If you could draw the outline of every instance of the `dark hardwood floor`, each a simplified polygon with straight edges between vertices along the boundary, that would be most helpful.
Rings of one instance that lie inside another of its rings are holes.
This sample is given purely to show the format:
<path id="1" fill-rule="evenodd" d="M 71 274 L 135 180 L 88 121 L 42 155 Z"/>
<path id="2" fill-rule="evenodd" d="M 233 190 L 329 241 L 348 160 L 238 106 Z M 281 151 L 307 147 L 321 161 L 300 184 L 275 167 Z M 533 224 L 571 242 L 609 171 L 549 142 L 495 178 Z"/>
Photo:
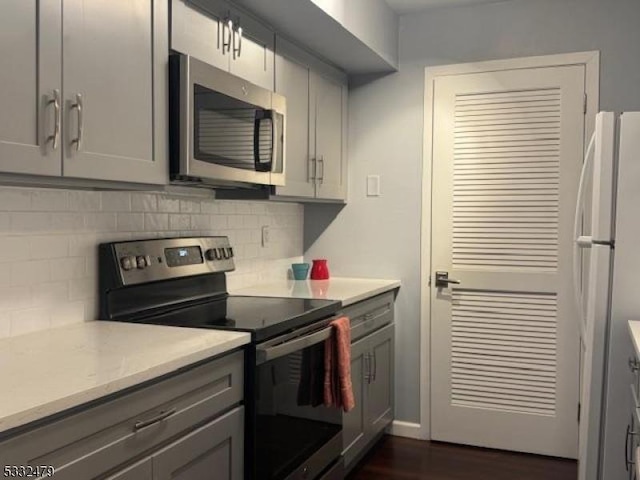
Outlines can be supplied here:
<path id="1" fill-rule="evenodd" d="M 577 465 L 575 461 L 493 450 L 435 442 L 420 441 L 397 437 L 385 436 L 352 472 L 347 479 L 351 480 L 416 479 L 443 480 L 577 480 Z"/>

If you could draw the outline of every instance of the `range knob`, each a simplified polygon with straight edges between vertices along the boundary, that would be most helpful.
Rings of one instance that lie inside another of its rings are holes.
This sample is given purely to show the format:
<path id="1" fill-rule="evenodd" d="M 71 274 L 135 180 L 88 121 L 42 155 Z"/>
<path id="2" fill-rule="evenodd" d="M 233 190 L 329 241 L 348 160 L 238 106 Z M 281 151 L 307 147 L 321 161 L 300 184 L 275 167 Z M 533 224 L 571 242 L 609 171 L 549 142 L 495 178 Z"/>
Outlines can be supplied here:
<path id="1" fill-rule="evenodd" d="M 232 247 L 229 247 L 225 250 L 227 250 L 228 257 L 226 258 L 233 258 L 234 256 L 234 252 Z"/>
<path id="2" fill-rule="evenodd" d="M 129 256 L 123 256 L 125 257 L 121 257 L 120 261 L 122 269 L 126 271 L 132 270 L 132 269 L 136 268 L 136 261 L 135 257 Z"/>
<path id="3" fill-rule="evenodd" d="M 225 249 L 223 248 L 216 248 L 216 259 L 221 260 L 225 258 Z"/>
<path id="4" fill-rule="evenodd" d="M 145 266 L 148 266 L 146 257 L 144 256 L 138 256 L 134 259 L 136 260 L 136 265 L 138 269 L 143 269 L 147 267 Z"/>
<path id="5" fill-rule="evenodd" d="M 206 250 L 205 257 L 208 261 L 212 261 L 216 260 L 216 252 L 214 248 L 213 248 Z"/>

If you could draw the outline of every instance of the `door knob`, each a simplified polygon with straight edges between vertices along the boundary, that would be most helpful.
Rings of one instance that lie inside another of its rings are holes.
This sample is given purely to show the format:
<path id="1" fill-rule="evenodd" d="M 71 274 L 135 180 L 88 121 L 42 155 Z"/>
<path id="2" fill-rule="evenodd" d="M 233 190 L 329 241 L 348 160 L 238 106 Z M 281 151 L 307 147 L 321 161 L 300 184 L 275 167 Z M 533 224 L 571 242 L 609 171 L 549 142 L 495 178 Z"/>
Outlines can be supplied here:
<path id="1" fill-rule="evenodd" d="M 449 284 L 460 284 L 461 282 L 459 280 L 451 279 L 450 280 L 448 272 L 442 271 L 437 271 L 435 274 L 435 286 L 438 288 L 445 288 L 449 286 Z"/>

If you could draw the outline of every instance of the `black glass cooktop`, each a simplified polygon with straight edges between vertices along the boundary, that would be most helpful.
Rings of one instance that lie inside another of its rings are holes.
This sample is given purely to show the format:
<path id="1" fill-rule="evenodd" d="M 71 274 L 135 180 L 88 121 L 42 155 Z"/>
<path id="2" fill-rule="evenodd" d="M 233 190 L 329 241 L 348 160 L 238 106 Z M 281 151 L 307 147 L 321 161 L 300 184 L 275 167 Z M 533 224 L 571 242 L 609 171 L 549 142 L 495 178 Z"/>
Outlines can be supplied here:
<path id="1" fill-rule="evenodd" d="M 251 332 L 253 342 L 259 342 L 330 316 L 338 311 L 341 306 L 341 302 L 332 300 L 324 300 L 270 297 L 234 296 L 228 296 L 221 299 L 181 307 L 151 316 L 138 318 L 133 321 L 171 326 L 235 330 Z"/>

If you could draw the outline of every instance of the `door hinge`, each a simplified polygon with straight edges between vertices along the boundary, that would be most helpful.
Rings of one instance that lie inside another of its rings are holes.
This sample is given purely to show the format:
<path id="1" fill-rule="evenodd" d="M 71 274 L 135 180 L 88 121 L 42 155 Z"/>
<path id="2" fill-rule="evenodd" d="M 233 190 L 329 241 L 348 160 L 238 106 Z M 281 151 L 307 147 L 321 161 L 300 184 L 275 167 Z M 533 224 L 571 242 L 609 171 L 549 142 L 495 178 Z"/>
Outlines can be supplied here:
<path id="1" fill-rule="evenodd" d="M 583 113 L 586 115 L 587 111 L 588 100 L 588 96 L 585 92 L 584 97 Z"/>
<path id="2" fill-rule="evenodd" d="M 578 423 L 580 423 L 581 411 L 581 404 L 582 403 L 578 402 L 577 415 L 577 419 Z"/>

